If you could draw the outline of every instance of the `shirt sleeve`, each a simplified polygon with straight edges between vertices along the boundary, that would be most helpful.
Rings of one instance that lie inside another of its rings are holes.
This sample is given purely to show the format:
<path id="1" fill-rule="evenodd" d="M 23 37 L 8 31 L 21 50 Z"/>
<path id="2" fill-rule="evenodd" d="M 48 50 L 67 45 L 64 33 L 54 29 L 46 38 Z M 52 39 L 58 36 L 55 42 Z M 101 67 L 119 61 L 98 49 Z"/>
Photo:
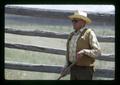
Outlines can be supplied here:
<path id="1" fill-rule="evenodd" d="M 89 56 L 89 57 L 96 58 L 96 56 L 102 55 L 101 54 L 101 49 L 98 41 L 94 32 L 94 31 L 91 30 L 89 36 L 89 41 L 91 49 L 83 49 L 85 54 Z"/>

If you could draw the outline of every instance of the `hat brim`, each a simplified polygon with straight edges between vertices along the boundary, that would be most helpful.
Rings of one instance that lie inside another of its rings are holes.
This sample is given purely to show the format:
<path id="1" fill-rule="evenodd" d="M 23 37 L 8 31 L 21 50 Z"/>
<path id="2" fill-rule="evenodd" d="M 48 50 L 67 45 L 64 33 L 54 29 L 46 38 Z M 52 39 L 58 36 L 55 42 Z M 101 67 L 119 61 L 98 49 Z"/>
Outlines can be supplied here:
<path id="1" fill-rule="evenodd" d="M 71 20 L 78 19 L 84 19 L 82 20 L 86 21 L 87 24 L 90 24 L 92 22 L 91 19 L 88 18 L 80 15 L 70 15 L 72 16 L 68 16 Z"/>

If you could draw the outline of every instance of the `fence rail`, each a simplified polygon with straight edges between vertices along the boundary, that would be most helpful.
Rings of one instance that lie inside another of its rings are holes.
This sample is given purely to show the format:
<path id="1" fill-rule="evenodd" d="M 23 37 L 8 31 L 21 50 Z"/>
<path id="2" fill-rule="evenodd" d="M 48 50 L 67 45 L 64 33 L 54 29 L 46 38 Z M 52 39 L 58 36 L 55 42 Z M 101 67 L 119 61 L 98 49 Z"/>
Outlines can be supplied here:
<path id="1" fill-rule="evenodd" d="M 51 10 L 36 8 L 32 8 L 18 7 L 8 6 L 6 7 L 5 8 L 5 13 L 13 14 L 20 15 L 34 16 L 39 17 L 44 17 L 57 18 L 69 18 L 67 16 L 73 13 L 75 11 L 70 11 L 66 10 L 66 11 L 55 10 Z"/>
<path id="2" fill-rule="evenodd" d="M 5 32 L 8 33 L 17 34 L 22 35 L 35 36 L 47 37 L 52 38 L 56 38 L 67 39 L 68 35 L 68 34 L 63 33 L 65 34 L 52 32 L 38 31 L 28 31 L 18 30 L 10 28 L 5 28 Z M 115 37 L 111 36 L 97 36 L 98 41 L 103 42 L 114 42 L 115 41 Z"/>
<path id="3" fill-rule="evenodd" d="M 56 54 L 61 55 L 65 55 L 65 52 L 67 51 L 63 50 L 50 48 L 40 47 L 28 45 L 15 44 L 5 43 L 5 47 L 10 48 L 23 49 L 24 50 L 33 51 L 42 52 Z M 110 54 L 102 54 L 102 55 L 97 57 L 98 60 L 110 61 L 114 61 L 114 55 Z"/>
<path id="4" fill-rule="evenodd" d="M 54 65 L 48 66 L 50 65 L 46 65 L 34 64 L 20 63 L 16 62 L 18 63 L 14 62 L 11 62 L 7 61 L 5 63 L 5 68 L 10 69 L 22 70 L 26 71 L 24 70 L 29 71 L 41 72 L 56 73 L 60 73 L 63 68 L 62 66 Z M 114 71 L 113 70 L 103 69 L 96 69 L 95 74 L 95 76 L 99 77 L 112 78 L 114 77 Z"/>

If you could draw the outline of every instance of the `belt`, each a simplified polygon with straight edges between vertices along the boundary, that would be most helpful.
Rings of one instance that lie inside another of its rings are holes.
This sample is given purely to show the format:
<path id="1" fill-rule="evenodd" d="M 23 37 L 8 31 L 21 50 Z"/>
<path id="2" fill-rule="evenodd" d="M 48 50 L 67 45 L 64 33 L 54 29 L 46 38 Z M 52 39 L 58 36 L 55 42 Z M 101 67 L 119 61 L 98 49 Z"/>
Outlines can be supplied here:
<path id="1" fill-rule="evenodd" d="M 76 63 L 73 67 L 85 68 L 93 68 L 93 66 L 84 66 L 76 65 Z M 72 64 L 70 61 L 69 64 Z"/>
<path id="2" fill-rule="evenodd" d="M 93 68 L 93 66 L 84 66 L 74 65 L 73 67 L 85 68 Z"/>

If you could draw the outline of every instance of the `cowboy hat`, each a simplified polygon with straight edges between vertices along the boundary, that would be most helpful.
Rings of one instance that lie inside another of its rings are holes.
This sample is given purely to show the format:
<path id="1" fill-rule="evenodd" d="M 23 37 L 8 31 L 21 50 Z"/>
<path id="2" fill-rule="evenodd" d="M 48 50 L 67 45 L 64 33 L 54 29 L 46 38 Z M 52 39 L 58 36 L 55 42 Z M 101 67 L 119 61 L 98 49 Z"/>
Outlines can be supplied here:
<path id="1" fill-rule="evenodd" d="M 77 19 L 81 19 L 85 21 L 86 21 L 87 25 L 88 24 L 92 22 L 90 18 L 87 17 L 87 13 L 82 11 L 76 11 L 75 10 L 74 15 L 67 16 L 72 20 Z"/>

